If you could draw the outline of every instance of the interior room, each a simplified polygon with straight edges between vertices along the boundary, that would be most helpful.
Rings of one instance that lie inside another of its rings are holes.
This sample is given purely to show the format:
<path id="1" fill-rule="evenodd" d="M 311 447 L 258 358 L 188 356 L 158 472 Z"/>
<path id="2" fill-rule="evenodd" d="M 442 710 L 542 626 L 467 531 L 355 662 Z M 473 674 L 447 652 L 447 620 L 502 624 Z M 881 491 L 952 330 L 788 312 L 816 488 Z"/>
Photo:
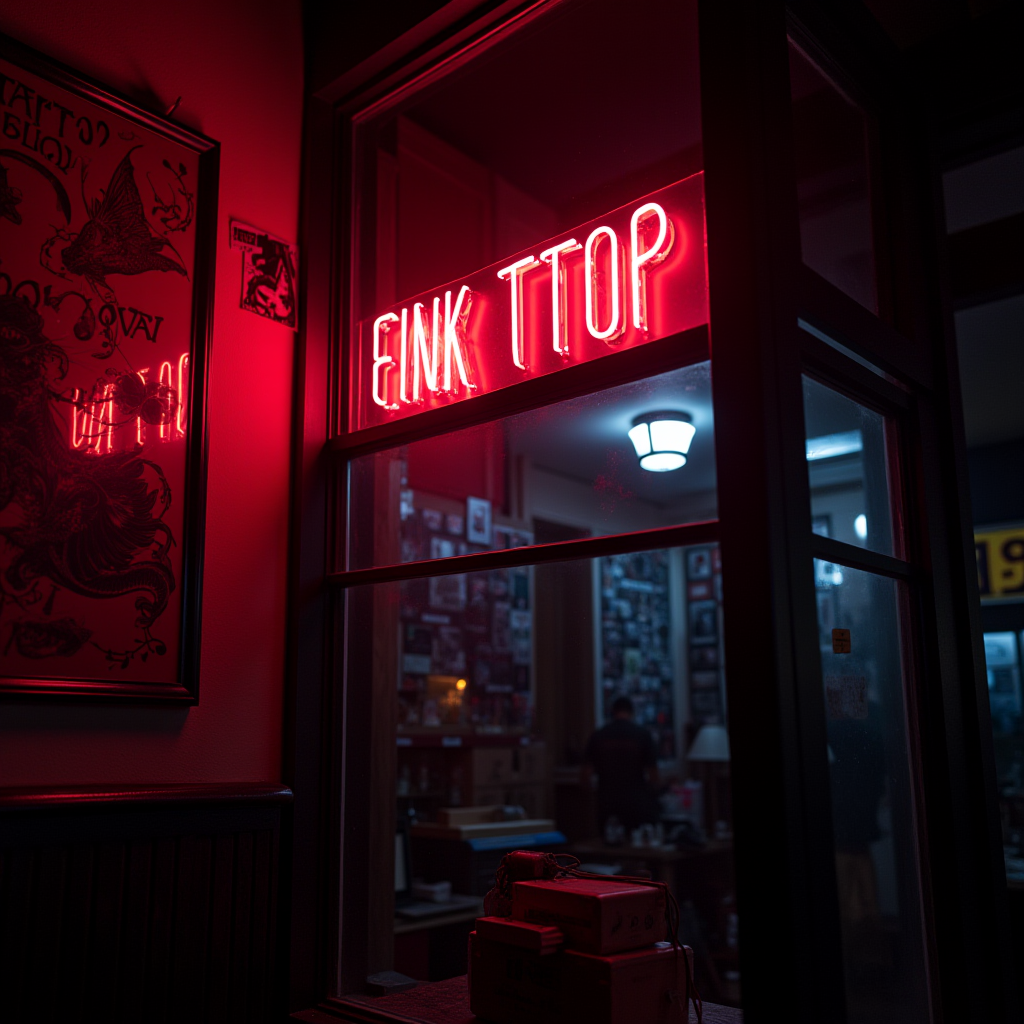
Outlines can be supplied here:
<path id="1" fill-rule="evenodd" d="M 399 651 L 373 668 L 390 674 L 398 695 L 395 710 L 397 851 L 395 969 L 430 981 L 465 972 L 465 941 L 504 852 L 536 843 L 578 856 L 591 870 L 654 871 L 674 884 L 677 868 L 725 876 L 699 887 L 702 916 L 688 922 L 717 945 L 697 973 L 723 999 L 736 998 L 735 915 L 729 856 L 728 745 L 715 752 L 706 811 L 700 765 L 686 760 L 705 725 L 705 744 L 725 729 L 724 661 L 720 639 L 721 580 L 717 544 L 405 581 L 390 596 Z M 704 363 L 509 418 L 498 427 L 474 428 L 352 462 L 352 502 L 356 509 L 374 493 L 375 544 L 380 545 L 380 478 L 395 480 L 392 549 L 410 561 L 634 531 L 714 518 L 713 422 L 708 363 Z M 612 705 L 622 696 L 632 700 L 634 720 L 651 734 L 664 812 L 644 827 L 607 826 L 599 820 L 593 785 L 581 775 L 591 734 L 613 718 Z M 672 411 L 695 430 L 674 470 L 644 470 L 629 433 L 638 417 Z M 450 902 L 415 899 L 419 883 L 449 883 L 455 894 L 478 899 L 455 911 Z M 382 585 L 350 596 L 380 608 Z M 695 898 L 694 882 L 676 898 Z M 486 839 L 479 853 L 469 843 Z"/>

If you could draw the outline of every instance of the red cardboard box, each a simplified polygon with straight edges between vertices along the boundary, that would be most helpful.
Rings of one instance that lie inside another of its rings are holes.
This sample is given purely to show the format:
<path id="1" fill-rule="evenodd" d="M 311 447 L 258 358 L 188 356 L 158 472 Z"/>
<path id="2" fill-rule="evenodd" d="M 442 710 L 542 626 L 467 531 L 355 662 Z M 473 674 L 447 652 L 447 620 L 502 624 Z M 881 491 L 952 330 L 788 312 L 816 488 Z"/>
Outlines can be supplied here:
<path id="1" fill-rule="evenodd" d="M 495 1024 L 566 1024 L 562 1015 L 562 952 L 547 956 L 515 946 L 481 939 L 475 931 L 469 936 L 468 981 L 471 1011 L 477 1016 Z"/>
<path id="2" fill-rule="evenodd" d="M 533 924 L 508 918 L 496 917 L 481 917 L 476 920 L 476 932 L 480 939 L 501 943 L 526 949 L 545 955 L 553 954 L 564 945 L 564 937 L 561 931 L 553 926 Z"/>
<path id="3" fill-rule="evenodd" d="M 665 942 L 643 949 L 602 957 L 567 950 L 547 957 L 521 948 L 482 939 L 475 932 L 470 935 L 469 964 L 470 1009 L 479 1017 L 494 1024 L 687 1024 L 687 958 L 692 968 L 692 950 L 685 946 L 677 950 Z"/>
<path id="4" fill-rule="evenodd" d="M 657 887 L 615 881 L 571 878 L 563 880 L 517 882 L 512 887 L 512 917 L 533 924 L 552 925 L 564 932 L 567 948 L 600 956 L 650 945 L 666 939 L 665 893 Z"/>
<path id="5" fill-rule="evenodd" d="M 688 947 L 675 948 L 668 942 L 658 942 L 655 946 L 602 957 L 567 950 L 563 957 L 564 962 L 561 983 L 565 1021 L 575 1024 L 686 1024 L 688 1017 L 687 959 L 692 973 L 692 950 Z"/>

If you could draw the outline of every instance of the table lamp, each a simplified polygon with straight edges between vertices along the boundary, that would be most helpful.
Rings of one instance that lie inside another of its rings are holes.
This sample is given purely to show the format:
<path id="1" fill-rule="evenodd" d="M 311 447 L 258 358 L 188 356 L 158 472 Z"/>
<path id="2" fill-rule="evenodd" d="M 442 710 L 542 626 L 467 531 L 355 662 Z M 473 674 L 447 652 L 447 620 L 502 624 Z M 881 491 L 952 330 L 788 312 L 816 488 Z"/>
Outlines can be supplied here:
<path id="1" fill-rule="evenodd" d="M 688 753 L 688 761 L 704 765 L 699 775 L 707 797 L 706 815 L 710 833 L 714 835 L 721 831 L 719 823 L 723 823 L 727 831 L 731 831 L 731 824 L 728 764 L 730 760 L 730 749 L 728 731 L 724 725 L 711 723 L 700 726 Z"/>

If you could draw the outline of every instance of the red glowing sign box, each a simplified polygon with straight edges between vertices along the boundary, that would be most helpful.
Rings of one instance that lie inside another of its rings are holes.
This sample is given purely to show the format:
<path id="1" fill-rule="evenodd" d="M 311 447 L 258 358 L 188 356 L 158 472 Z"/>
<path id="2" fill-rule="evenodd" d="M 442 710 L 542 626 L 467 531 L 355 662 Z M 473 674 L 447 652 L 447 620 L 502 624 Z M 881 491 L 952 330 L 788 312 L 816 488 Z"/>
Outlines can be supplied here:
<path id="1" fill-rule="evenodd" d="M 707 323 L 708 315 L 702 172 L 698 173 L 471 275 L 400 302 L 357 324 L 352 352 L 350 428 L 357 431 L 458 402 L 628 349 Z"/>

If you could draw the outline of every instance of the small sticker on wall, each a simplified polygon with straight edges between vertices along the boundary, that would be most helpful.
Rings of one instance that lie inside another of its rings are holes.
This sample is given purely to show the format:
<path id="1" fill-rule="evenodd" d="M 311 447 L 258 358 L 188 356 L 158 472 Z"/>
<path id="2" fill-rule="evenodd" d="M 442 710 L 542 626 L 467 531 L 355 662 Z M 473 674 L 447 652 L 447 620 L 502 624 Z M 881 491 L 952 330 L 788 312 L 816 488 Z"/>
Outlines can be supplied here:
<path id="1" fill-rule="evenodd" d="M 297 287 L 298 247 L 284 240 L 247 224 L 232 220 L 230 224 L 230 247 L 243 252 L 242 277 L 240 304 L 242 308 L 294 329 L 297 322 Z"/>
<path id="2" fill-rule="evenodd" d="M 835 628 L 832 631 L 832 645 L 833 653 L 842 654 L 847 654 L 851 652 L 851 635 L 849 629 Z"/>
<path id="3" fill-rule="evenodd" d="M 866 720 L 869 714 L 867 677 L 860 675 L 851 675 L 828 674 L 823 677 L 827 717 L 829 721 L 846 720 Z"/>

